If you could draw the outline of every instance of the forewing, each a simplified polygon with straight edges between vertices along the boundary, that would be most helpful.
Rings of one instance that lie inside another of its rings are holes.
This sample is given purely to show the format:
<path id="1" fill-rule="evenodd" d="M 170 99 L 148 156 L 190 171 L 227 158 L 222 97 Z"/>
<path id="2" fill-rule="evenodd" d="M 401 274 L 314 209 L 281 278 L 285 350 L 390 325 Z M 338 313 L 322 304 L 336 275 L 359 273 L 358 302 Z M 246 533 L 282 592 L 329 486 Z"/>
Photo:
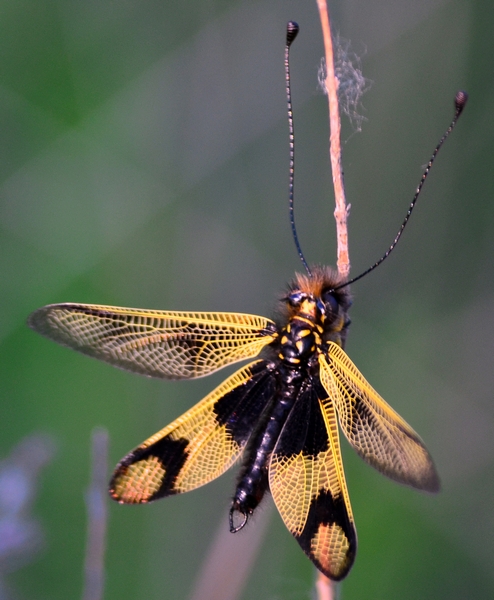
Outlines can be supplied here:
<path id="1" fill-rule="evenodd" d="M 276 335 L 276 328 L 273 322 L 260 316 L 236 313 L 203 313 L 144 310 L 95 305 L 69 304 L 47 305 L 31 314 L 28 323 L 34 330 L 59 343 L 123 369 L 149 376 L 170 379 L 188 379 L 207 375 L 229 364 L 257 356 L 262 348 L 273 340 Z"/>
<path id="2" fill-rule="evenodd" d="M 146 503 L 159 498 L 192 490 L 205 484 L 222 474 L 236 461 L 243 449 L 255 424 L 274 391 L 274 378 L 270 365 L 263 360 L 253 362 L 237 371 L 200 402 L 172 423 L 151 437 L 126 456 L 117 466 L 110 483 L 110 496 L 120 503 Z"/>
<path id="3" fill-rule="evenodd" d="M 438 492 L 440 487 L 439 478 L 431 457 L 417 433 L 390 407 L 365 379 L 343 350 L 335 344 L 330 342 L 326 356 L 321 354 L 319 358 L 321 382 L 336 406 L 341 428 L 350 443 L 364 460 L 385 475 L 399 482 L 430 492 Z"/>
<path id="4" fill-rule="evenodd" d="M 269 469 L 270 488 L 274 501 L 287 528 L 295 537 L 304 551 L 320 571 L 333 580 L 340 580 L 346 576 L 354 561 L 357 543 L 356 533 L 341 458 L 335 409 L 331 401 L 317 380 L 306 381 L 283 429 L 272 456 Z"/>

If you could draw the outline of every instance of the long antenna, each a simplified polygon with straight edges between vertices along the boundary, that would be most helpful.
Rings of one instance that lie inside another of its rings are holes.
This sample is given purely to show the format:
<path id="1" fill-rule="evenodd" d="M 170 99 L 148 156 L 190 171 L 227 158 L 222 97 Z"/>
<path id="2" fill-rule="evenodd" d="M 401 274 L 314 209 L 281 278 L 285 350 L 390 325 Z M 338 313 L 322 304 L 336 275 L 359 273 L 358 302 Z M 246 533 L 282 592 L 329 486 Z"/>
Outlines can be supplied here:
<path id="1" fill-rule="evenodd" d="M 404 220 L 393 242 L 383 256 L 371 266 L 359 275 L 344 283 L 332 289 L 340 289 L 349 285 L 361 279 L 380 265 L 390 254 L 396 246 L 408 222 L 426 179 L 430 171 L 437 154 L 445 141 L 454 128 L 466 104 L 469 95 L 464 91 L 459 90 L 455 97 L 455 111 L 454 118 L 434 150 L 432 155 L 422 176 Z"/>
<path id="2" fill-rule="evenodd" d="M 292 233 L 298 254 L 309 276 L 311 276 L 311 272 L 302 252 L 297 235 L 294 217 L 294 136 L 293 115 L 291 97 L 290 70 L 289 61 L 289 50 L 292 43 L 298 34 L 299 28 L 298 24 L 291 20 L 287 25 L 287 30 L 285 52 L 285 70 L 286 92 L 288 112 L 289 138 L 289 210 Z"/>

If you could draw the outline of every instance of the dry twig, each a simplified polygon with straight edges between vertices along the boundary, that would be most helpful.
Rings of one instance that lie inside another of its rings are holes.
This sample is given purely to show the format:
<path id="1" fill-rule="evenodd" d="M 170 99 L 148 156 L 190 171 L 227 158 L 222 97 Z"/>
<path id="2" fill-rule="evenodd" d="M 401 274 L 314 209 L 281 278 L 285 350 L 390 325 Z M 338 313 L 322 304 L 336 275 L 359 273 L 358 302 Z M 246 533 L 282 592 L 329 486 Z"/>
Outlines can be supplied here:
<path id="1" fill-rule="evenodd" d="M 350 270 L 350 263 L 348 247 L 347 218 L 348 213 L 345 196 L 342 166 L 341 168 L 340 117 L 337 91 L 338 89 L 338 80 L 335 75 L 333 49 L 329 16 L 326 0 L 317 0 L 323 34 L 325 50 L 326 76 L 325 83 L 329 107 L 330 135 L 330 155 L 336 207 L 334 213 L 337 232 L 337 267 L 340 275 L 347 277 Z"/>
<path id="2" fill-rule="evenodd" d="M 323 35 L 325 50 L 326 73 L 325 84 L 328 99 L 330 128 L 330 156 L 335 199 L 335 209 L 334 213 L 337 233 L 337 266 L 339 274 L 345 277 L 349 276 L 350 264 L 348 245 L 347 218 L 348 213 L 346 203 L 342 168 L 341 163 L 341 149 L 340 134 L 341 126 L 337 91 L 339 83 L 335 75 L 333 48 L 328 8 L 326 0 L 317 0 Z M 323 574 L 319 572 L 316 588 L 318 600 L 334 600 L 336 596 L 336 585 Z"/>

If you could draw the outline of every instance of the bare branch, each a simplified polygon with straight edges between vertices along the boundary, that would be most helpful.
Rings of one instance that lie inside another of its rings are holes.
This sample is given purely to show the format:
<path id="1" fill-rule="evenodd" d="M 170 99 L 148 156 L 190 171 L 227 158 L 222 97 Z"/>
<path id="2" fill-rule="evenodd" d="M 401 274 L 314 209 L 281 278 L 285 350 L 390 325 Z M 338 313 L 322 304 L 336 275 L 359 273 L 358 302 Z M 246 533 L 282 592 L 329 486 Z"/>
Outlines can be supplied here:
<path id="1" fill-rule="evenodd" d="M 341 128 L 338 97 L 338 80 L 335 75 L 333 48 L 329 16 L 326 0 L 317 0 L 323 35 L 325 50 L 326 73 L 325 84 L 329 108 L 330 134 L 330 155 L 335 201 L 335 209 L 334 214 L 336 223 L 337 239 L 337 268 L 340 275 L 347 277 L 350 270 L 350 263 L 348 245 L 347 218 L 347 210 L 341 162 L 341 149 L 340 134 Z M 331 580 L 319 572 L 316 586 L 317 600 L 336 600 L 336 585 Z"/>
<path id="2" fill-rule="evenodd" d="M 348 247 L 347 218 L 348 213 L 345 196 L 342 166 L 341 168 L 340 118 L 337 92 L 338 88 L 338 80 L 335 75 L 333 49 L 329 16 L 326 0 L 317 0 L 323 34 L 325 50 L 326 72 L 325 83 L 329 107 L 330 133 L 330 155 L 336 207 L 334 213 L 337 232 L 337 267 L 340 275 L 347 277 L 350 270 L 350 263 Z"/>

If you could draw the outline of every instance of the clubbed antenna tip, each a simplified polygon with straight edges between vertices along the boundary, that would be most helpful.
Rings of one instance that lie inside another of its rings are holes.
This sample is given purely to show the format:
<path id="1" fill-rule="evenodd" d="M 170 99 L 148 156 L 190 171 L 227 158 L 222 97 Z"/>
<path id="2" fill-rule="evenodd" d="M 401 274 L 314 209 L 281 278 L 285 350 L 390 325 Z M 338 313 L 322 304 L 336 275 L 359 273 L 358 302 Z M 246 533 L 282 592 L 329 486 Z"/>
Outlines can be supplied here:
<path id="1" fill-rule="evenodd" d="M 299 31 L 299 26 L 296 22 L 292 21 L 289 21 L 287 25 L 287 34 L 286 41 L 288 46 L 290 46 L 293 41 L 296 37 Z"/>
<path id="2" fill-rule="evenodd" d="M 465 106 L 468 99 L 468 93 L 462 90 L 459 90 L 456 95 L 455 98 L 455 103 L 456 115 L 459 116 Z"/>

